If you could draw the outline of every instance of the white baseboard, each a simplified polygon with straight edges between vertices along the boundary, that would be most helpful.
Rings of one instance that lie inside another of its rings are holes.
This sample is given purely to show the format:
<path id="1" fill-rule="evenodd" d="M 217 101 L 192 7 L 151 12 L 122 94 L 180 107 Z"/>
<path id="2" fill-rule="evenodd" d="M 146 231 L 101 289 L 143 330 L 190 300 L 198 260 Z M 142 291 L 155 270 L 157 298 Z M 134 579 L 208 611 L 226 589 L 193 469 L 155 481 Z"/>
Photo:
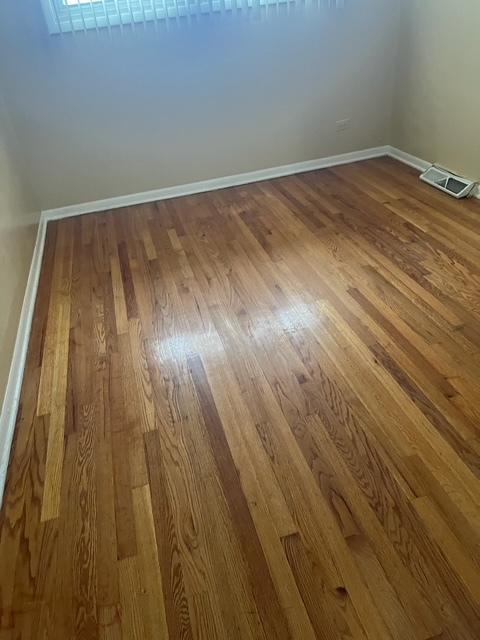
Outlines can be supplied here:
<path id="1" fill-rule="evenodd" d="M 390 145 L 383 146 L 307 161 L 239 174 L 217 178 L 116 197 L 67 206 L 43 211 L 42 214 L 47 221 L 135 205 L 205 192 L 267 180 L 289 175 L 316 170 L 383 156 L 389 156 L 421 171 L 427 169 L 432 163 L 412 155 Z"/>
<path id="2" fill-rule="evenodd" d="M 383 146 L 307 161 L 239 174 L 217 178 L 116 197 L 104 199 L 42 211 L 42 215 L 47 221 L 124 207 L 216 190 L 280 177 L 359 161 L 384 156 L 389 156 L 398 160 L 403 163 L 422 171 L 429 167 L 432 163 L 412 155 L 390 145 Z"/>
<path id="3" fill-rule="evenodd" d="M 24 297 L 9 375 L 0 417 L 0 506 L 2 502 L 10 456 L 11 445 L 13 440 L 27 354 L 39 280 L 46 234 L 47 220 L 41 215 Z"/>
<path id="4" fill-rule="evenodd" d="M 226 188 L 295 174 L 388 155 L 390 147 L 382 146 L 318 159 L 233 175 L 153 190 L 129 195 L 121 196 L 53 209 L 42 211 L 46 220 L 52 220 L 140 204 Z"/>
<path id="5" fill-rule="evenodd" d="M 397 148 L 392 146 L 387 147 L 386 155 L 396 159 L 405 164 L 421 171 L 425 170 L 432 165 L 432 163 L 412 155 Z"/>

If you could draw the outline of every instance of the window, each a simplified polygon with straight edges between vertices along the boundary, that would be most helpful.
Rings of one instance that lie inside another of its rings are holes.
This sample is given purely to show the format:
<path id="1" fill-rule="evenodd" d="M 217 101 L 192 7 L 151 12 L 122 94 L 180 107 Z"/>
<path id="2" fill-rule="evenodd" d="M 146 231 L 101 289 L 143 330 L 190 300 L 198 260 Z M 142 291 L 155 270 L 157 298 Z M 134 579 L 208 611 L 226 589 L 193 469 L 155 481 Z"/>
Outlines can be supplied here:
<path id="1" fill-rule="evenodd" d="M 49 29 L 51 34 L 92 29 L 107 28 L 123 25 L 190 16 L 225 11 L 234 11 L 270 5 L 285 4 L 299 0 L 41 0 Z M 314 4 L 323 4 L 336 7 L 343 6 L 343 0 L 307 0 Z"/>
<path id="2" fill-rule="evenodd" d="M 90 0 L 42 0 L 50 33 L 57 33 L 81 30 L 102 28 L 137 23 L 203 14 L 252 6 L 257 0 Z M 270 3 L 277 4 L 277 0 L 261 0 L 262 4 Z M 285 2 L 289 0 L 279 0 Z"/>
<path id="3" fill-rule="evenodd" d="M 57 33 L 81 30 L 102 28 L 163 19 L 189 15 L 206 9 L 210 10 L 210 0 L 83 0 L 42 0 L 49 28 L 51 33 Z"/>

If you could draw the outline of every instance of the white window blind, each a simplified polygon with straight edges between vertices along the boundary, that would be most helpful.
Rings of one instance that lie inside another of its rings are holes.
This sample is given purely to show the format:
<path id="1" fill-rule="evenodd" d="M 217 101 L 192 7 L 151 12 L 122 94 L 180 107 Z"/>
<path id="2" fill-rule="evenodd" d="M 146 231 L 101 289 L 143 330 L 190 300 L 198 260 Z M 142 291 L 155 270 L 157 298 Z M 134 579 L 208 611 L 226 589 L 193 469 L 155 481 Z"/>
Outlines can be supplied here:
<path id="1" fill-rule="evenodd" d="M 49 29 L 51 34 L 107 28 L 126 25 L 196 16 L 213 13 L 240 11 L 292 3 L 305 4 L 305 0 L 41 0 Z M 306 0 L 311 4 L 337 8 L 343 6 L 345 0 Z"/>

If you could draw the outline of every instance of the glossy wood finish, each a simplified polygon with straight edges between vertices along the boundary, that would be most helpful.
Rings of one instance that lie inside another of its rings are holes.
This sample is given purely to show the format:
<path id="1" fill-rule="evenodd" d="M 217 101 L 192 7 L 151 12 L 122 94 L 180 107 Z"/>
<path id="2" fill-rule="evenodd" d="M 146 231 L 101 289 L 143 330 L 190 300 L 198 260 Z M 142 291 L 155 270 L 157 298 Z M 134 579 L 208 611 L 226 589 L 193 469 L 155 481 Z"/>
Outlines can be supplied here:
<path id="1" fill-rule="evenodd" d="M 16 639 L 194 640 L 237 639 L 474 640 L 480 638 L 480 462 L 480 203 L 456 202 L 420 183 L 413 171 L 385 158 L 253 185 L 50 223 L 16 435 L 1 522 L 1 638 Z"/>

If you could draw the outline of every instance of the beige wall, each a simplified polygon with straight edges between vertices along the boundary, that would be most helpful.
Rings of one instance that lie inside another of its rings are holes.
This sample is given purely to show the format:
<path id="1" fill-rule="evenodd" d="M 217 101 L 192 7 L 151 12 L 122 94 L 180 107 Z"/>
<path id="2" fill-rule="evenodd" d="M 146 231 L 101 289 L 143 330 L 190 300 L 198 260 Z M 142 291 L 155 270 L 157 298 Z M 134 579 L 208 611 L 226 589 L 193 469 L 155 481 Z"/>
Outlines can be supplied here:
<path id="1" fill-rule="evenodd" d="M 348 0 L 344 11 L 312 11 L 307 15 L 253 19 L 207 19 L 200 24 L 156 32 L 140 27 L 135 33 L 88 35 L 52 37 L 46 33 L 39 0 L 2 0 L 0 7 L 0 65 L 3 49 L 9 92 L 28 172 L 42 208 L 50 208 L 296 162 L 388 143 L 390 133 L 397 20 L 397 0 Z M 337 134 L 334 122 L 351 117 L 351 129 Z"/>
<path id="2" fill-rule="evenodd" d="M 27 189 L 19 177 L 19 164 L 16 155 L 16 145 L 4 102 L 0 94 L 0 293 L 0 407 L 1 407 L 9 371 L 32 254 L 38 218 L 38 214 L 33 213 L 34 208 Z"/>
<path id="3" fill-rule="evenodd" d="M 394 125 L 392 142 L 395 146 L 424 159 L 441 164 L 474 179 L 480 179 L 480 88 L 479 75 L 480 53 L 480 1 L 473 0 L 404 0 L 398 65 L 398 80 L 395 97 Z"/>

